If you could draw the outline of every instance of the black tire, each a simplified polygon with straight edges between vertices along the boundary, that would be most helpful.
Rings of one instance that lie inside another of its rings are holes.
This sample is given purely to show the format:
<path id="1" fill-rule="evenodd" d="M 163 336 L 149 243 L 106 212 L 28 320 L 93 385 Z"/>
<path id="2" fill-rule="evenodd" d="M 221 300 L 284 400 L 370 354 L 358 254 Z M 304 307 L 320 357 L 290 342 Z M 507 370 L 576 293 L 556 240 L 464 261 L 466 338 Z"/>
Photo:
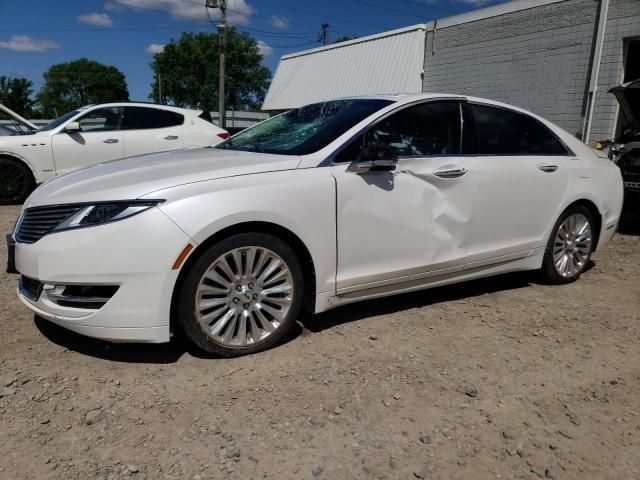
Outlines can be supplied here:
<path id="1" fill-rule="evenodd" d="M 567 284 L 576 281 L 588 266 L 595 242 L 597 232 L 594 231 L 595 222 L 591 213 L 586 207 L 579 206 L 569 208 L 562 213 L 555 224 L 550 234 L 545 251 L 541 270 L 540 271 L 541 280 L 545 283 L 552 284 Z M 561 226 L 568 217 L 578 214 L 583 215 L 588 221 L 591 232 L 589 252 L 583 264 L 573 273 L 567 276 L 561 275 L 557 270 L 554 263 L 554 251 L 555 241 Z"/>
<path id="2" fill-rule="evenodd" d="M 209 354 L 224 357 L 236 357 L 254 353 L 268 349 L 282 339 L 296 322 L 301 307 L 304 294 L 304 278 L 299 260 L 292 249 L 277 237 L 263 233 L 243 233 L 229 237 L 212 246 L 200 255 L 190 266 L 179 289 L 176 312 L 178 324 L 187 338 L 198 347 Z M 196 317 L 195 304 L 196 293 L 201 279 L 210 266 L 221 256 L 235 249 L 250 246 L 265 248 L 278 255 L 286 264 L 293 280 L 293 294 L 292 301 L 287 314 L 275 331 L 265 338 L 251 345 L 230 347 L 214 340 L 199 323 Z"/>
<path id="3" fill-rule="evenodd" d="M 33 190 L 35 187 L 35 181 L 31 171 L 23 162 L 8 158 L 0 158 L 0 205 L 5 205 L 22 204 Z"/>

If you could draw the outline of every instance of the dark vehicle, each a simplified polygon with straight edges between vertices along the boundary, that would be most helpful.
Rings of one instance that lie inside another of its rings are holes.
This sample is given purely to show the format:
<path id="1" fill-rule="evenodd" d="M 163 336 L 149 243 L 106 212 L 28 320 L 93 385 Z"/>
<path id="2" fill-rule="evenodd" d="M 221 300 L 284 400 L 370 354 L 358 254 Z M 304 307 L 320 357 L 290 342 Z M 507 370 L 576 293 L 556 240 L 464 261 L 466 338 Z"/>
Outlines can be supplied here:
<path id="1" fill-rule="evenodd" d="M 623 179 L 625 192 L 625 209 L 640 211 L 640 78 L 613 88 L 608 92 L 615 95 L 626 121 L 626 125 L 616 139 L 600 142 L 602 148 L 609 147 L 609 157 L 620 167 Z"/>

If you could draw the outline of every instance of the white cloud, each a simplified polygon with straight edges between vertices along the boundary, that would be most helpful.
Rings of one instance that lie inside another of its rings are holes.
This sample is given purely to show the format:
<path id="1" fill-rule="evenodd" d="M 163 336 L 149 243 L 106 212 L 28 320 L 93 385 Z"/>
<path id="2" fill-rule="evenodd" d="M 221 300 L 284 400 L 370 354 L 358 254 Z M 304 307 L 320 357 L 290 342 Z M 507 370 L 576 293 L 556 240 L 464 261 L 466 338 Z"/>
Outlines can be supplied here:
<path id="1" fill-rule="evenodd" d="M 202 2 L 178 0 L 110 0 L 105 3 L 105 8 L 112 10 L 124 6 L 132 8 L 138 8 L 140 12 L 145 12 L 151 14 L 155 11 L 165 11 L 172 15 L 175 20 L 195 20 L 206 21 L 207 18 L 204 0 Z M 254 10 L 247 4 L 245 0 L 227 0 L 227 18 L 231 24 L 244 25 L 249 23 L 249 18 Z M 209 14 L 212 19 L 217 19 L 219 15 L 219 9 L 209 9 Z"/>
<path id="2" fill-rule="evenodd" d="M 268 57 L 272 55 L 273 53 L 273 48 L 265 42 L 261 40 L 258 40 L 257 43 L 258 49 L 263 56 L 264 57 Z"/>
<path id="3" fill-rule="evenodd" d="M 45 53 L 52 49 L 57 49 L 61 47 L 54 41 L 50 40 L 41 40 L 32 38 L 25 35 L 14 35 L 7 41 L 0 41 L 0 49 L 6 49 L 21 53 Z"/>
<path id="4" fill-rule="evenodd" d="M 166 45 L 153 43 L 148 46 L 147 46 L 145 50 L 146 52 L 152 54 L 162 53 Z"/>
<path id="5" fill-rule="evenodd" d="M 119 11 L 123 10 L 123 6 L 119 4 L 112 1 L 106 1 L 104 5 L 105 10 L 115 11 Z"/>
<path id="6" fill-rule="evenodd" d="M 113 22 L 111 18 L 108 14 L 104 13 L 93 12 L 93 13 L 78 16 L 77 21 L 84 24 L 93 26 L 104 27 L 109 28 L 113 26 Z"/>
<path id="7" fill-rule="evenodd" d="M 270 18 L 270 22 L 273 27 L 281 29 L 288 29 L 289 25 L 289 20 L 287 17 L 278 15 L 272 15 Z"/>

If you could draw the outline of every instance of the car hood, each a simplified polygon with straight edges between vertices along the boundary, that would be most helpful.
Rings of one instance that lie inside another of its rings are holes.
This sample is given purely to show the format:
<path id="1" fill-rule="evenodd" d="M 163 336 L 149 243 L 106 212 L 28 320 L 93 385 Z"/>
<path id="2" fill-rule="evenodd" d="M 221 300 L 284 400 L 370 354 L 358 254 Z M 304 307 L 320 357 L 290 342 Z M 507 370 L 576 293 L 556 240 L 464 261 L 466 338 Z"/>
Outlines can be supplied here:
<path id="1" fill-rule="evenodd" d="M 83 202 L 135 199 L 153 192 L 179 185 L 227 177 L 283 170 L 294 169 L 298 166 L 300 158 L 296 156 L 275 155 L 259 153 L 223 150 L 211 148 L 176 151 L 128 158 L 106 162 L 72 172 L 48 181 L 35 190 L 25 203 L 24 208 L 43 205 Z"/>
<path id="2" fill-rule="evenodd" d="M 35 131 L 39 128 L 29 121 L 7 107 L 1 104 L 0 105 L 0 112 L 2 112 L 21 125 L 28 130 Z"/>
<path id="3" fill-rule="evenodd" d="M 628 123 L 631 128 L 638 130 L 640 129 L 640 79 L 638 79 L 615 87 L 609 90 L 609 93 L 614 94 Z"/>

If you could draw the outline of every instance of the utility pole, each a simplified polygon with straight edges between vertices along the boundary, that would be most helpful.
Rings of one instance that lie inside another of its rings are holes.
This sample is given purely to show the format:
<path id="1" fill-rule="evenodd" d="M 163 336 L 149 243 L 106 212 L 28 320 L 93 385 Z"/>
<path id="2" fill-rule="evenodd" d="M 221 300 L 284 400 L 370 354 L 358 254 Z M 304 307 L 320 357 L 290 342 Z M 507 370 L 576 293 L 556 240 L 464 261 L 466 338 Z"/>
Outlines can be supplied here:
<path id="1" fill-rule="evenodd" d="M 225 98 L 225 44 L 227 28 L 226 17 L 227 0 L 206 0 L 206 8 L 220 8 L 220 19 L 218 25 L 218 34 L 220 43 L 219 58 L 219 123 L 222 128 L 225 128 L 226 121 Z"/>
<path id="2" fill-rule="evenodd" d="M 161 104 L 162 104 L 162 82 L 161 75 L 162 74 L 158 73 L 158 103 Z"/>
<path id="3" fill-rule="evenodd" d="M 329 24 L 325 23 L 321 25 L 322 30 L 320 34 L 318 40 L 324 46 L 328 45 L 329 43 Z"/>

